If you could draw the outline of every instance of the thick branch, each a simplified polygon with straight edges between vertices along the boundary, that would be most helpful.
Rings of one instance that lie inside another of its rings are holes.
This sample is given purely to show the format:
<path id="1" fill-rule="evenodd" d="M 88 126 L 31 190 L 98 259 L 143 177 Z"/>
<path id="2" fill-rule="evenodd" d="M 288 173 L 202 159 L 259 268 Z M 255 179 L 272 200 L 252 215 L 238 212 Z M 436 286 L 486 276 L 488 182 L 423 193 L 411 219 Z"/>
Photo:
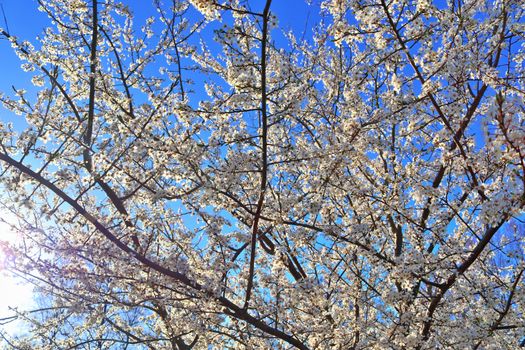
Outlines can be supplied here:
<path id="1" fill-rule="evenodd" d="M 91 214 L 82 206 L 54 184 L 39 174 L 0 151 L 0 160 L 15 168 L 33 179 L 47 188 L 69 205 L 80 215 L 96 228 L 100 233 L 121 250 L 151 269 L 171 278 L 196 291 L 204 294 L 214 299 L 226 308 L 224 312 L 229 315 L 244 321 L 256 328 L 266 333 L 284 341 L 302 350 L 308 350 L 308 347 L 294 337 L 276 328 L 269 326 L 264 322 L 248 314 L 247 310 L 238 306 L 225 297 L 216 297 L 214 293 L 208 290 L 200 284 L 194 281 L 184 274 L 167 268 L 159 264 L 140 254 L 117 238 L 110 230 Z"/>
<path id="2" fill-rule="evenodd" d="M 268 170 L 267 147 L 268 127 L 266 79 L 267 57 L 268 23 L 268 18 L 271 2 L 271 0 L 267 0 L 263 13 L 262 43 L 261 44 L 261 101 L 262 131 L 261 135 L 262 143 L 262 163 L 260 189 L 259 197 L 253 222 L 251 242 L 249 274 L 246 293 L 244 308 L 248 308 L 253 286 L 253 282 L 255 270 L 255 262 L 256 252 L 257 234 L 259 230 L 259 222 L 262 211 L 267 184 Z"/>

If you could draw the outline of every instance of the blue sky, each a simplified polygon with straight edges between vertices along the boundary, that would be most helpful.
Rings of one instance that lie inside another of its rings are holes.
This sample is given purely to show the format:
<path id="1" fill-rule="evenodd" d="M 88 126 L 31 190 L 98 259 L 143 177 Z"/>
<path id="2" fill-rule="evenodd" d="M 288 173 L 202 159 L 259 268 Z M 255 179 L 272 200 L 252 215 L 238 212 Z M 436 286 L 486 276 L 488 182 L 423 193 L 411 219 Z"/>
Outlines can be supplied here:
<path id="1" fill-rule="evenodd" d="M 0 0 L 0 3 L 4 10 L 8 28 L 11 34 L 34 43 L 37 36 L 41 34 L 44 28 L 50 25 L 50 21 L 45 14 L 37 10 L 38 4 L 36 0 Z M 280 27 L 285 30 L 292 29 L 297 34 L 301 33 L 305 26 L 307 19 L 310 26 L 318 19 L 318 6 L 314 5 L 308 6 L 305 1 L 299 0 L 289 0 L 285 1 L 273 1 L 271 9 L 279 19 Z M 29 83 L 31 75 L 22 73 L 19 68 L 20 64 L 18 60 L 11 50 L 6 49 L 6 42 L 0 43 L 0 62 L 2 62 L 0 69 L 1 76 L 0 85 L 1 91 L 10 82 L 19 82 L 21 78 Z M 123 1 L 129 3 L 139 22 L 147 15 L 153 14 L 151 5 L 153 1 L 144 0 Z M 250 1 L 255 11 L 263 8 L 264 4 L 262 0 Z M 0 27 L 5 29 L 6 25 L 3 16 L 0 16 Z M 192 10 L 189 14 L 196 14 Z"/>
<path id="2" fill-rule="evenodd" d="M 46 15 L 37 10 L 37 0 L 0 0 L 5 13 L 9 30 L 11 34 L 21 39 L 36 43 L 35 39 L 50 22 Z M 275 0 L 271 8 L 279 19 L 281 29 L 293 29 L 298 36 L 305 27 L 305 22 L 309 17 L 309 27 L 319 19 L 318 10 L 315 5 L 310 8 L 301 0 L 295 0 L 279 1 Z M 0 42 L 0 63 L 0 91 L 11 92 L 11 85 L 31 91 L 31 85 L 30 81 L 32 74 L 23 72 L 20 68 L 20 62 L 5 40 Z M 151 0 L 131 0 L 132 7 L 139 16 L 139 25 L 143 17 L 151 13 Z M 252 2 L 254 10 L 260 10 L 264 4 L 264 0 L 256 0 Z M 0 27 L 6 27 L 3 18 L 0 16 Z M 2 115 L 4 111 L 0 108 L 0 120 L 4 119 Z M 189 13 L 196 15 L 195 10 Z"/>
<path id="3" fill-rule="evenodd" d="M 37 4 L 36 0 L 0 0 L 0 3 L 4 10 L 5 16 L 10 33 L 24 40 L 28 40 L 32 42 L 42 31 L 49 22 L 45 15 L 37 10 Z M 0 67 L 0 91 L 5 91 L 11 88 L 13 84 L 29 86 L 30 84 L 31 75 L 23 73 L 20 68 L 20 61 L 10 48 L 9 44 L 4 39 L 0 43 L 0 61 L 2 64 Z M 6 27 L 3 15 L 0 19 L 0 27 L 6 29 Z"/>
<path id="4" fill-rule="evenodd" d="M 21 41 L 27 40 L 38 47 L 37 37 L 41 35 L 45 28 L 52 25 L 46 14 L 38 11 L 38 0 L 0 0 L 6 19 L 0 12 L 0 26 Z M 319 10 L 317 5 L 308 6 L 304 0 L 291 0 L 289 1 L 274 1 L 271 8 L 279 20 L 279 28 L 285 31 L 292 30 L 299 37 L 306 28 L 307 32 L 319 19 Z M 14 96 L 13 87 L 28 90 L 30 97 L 38 90 L 31 84 L 31 79 L 34 73 L 26 73 L 20 67 L 22 63 L 11 48 L 7 40 L 0 40 L 0 88 L 0 92 Z M 136 16 L 136 26 L 142 25 L 146 17 L 155 14 L 152 6 L 153 0 L 132 0 L 123 2 L 128 3 Z M 15 127 L 24 125 L 23 117 L 15 116 L 0 106 L 0 121 L 15 121 Z M 264 6 L 265 1 L 261 0 L 250 1 L 253 10 L 259 12 Z M 208 29 L 199 34 L 204 39 L 208 39 L 212 32 Z M 187 15 L 201 17 L 196 11 L 190 10 Z M 219 23 L 211 23 L 210 28 L 217 27 Z M 275 39 L 279 43 L 279 36 L 276 32 Z M 193 97 L 198 100 L 200 96 Z M 306 34 L 306 39 L 311 35 Z"/>
<path id="5" fill-rule="evenodd" d="M 0 27 L 9 30 L 10 34 L 22 41 L 26 40 L 38 47 L 37 37 L 42 34 L 45 28 L 51 25 L 51 22 L 45 13 L 38 11 L 38 0 L 0 0 L 5 17 L 0 12 Z M 309 32 L 314 24 L 319 21 L 319 1 L 313 1 L 313 5 L 307 5 L 307 1 L 299 0 L 289 0 L 285 1 L 273 1 L 271 8 L 272 12 L 278 17 L 280 30 L 292 30 L 299 38 L 305 29 Z M 20 68 L 22 62 L 17 57 L 6 40 L 0 40 L 0 92 L 13 95 L 12 86 L 27 90 L 30 94 L 35 91 L 31 83 L 32 73 L 23 72 Z M 129 5 L 136 17 L 135 22 L 138 27 L 143 24 L 146 16 L 156 15 L 152 5 L 154 0 L 132 0 L 123 2 Z M 253 11 L 260 12 L 265 4 L 264 0 L 249 1 Z M 200 38 L 210 43 L 207 37 L 212 35 L 212 31 L 206 30 L 199 34 Z M 193 9 L 188 12 L 189 16 L 202 17 Z M 280 35 L 274 30 L 274 37 L 279 47 Z M 0 106 L 0 111 L 5 117 L 8 112 Z M 218 23 L 211 23 L 210 28 L 218 27 Z M 312 37 L 306 33 L 305 38 Z"/>

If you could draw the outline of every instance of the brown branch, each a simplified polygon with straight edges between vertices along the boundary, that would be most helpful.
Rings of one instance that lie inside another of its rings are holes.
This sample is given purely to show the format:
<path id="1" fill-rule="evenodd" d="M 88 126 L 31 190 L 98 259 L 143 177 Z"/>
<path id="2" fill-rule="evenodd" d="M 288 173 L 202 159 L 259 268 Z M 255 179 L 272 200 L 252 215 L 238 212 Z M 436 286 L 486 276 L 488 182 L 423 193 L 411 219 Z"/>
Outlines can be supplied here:
<path id="1" fill-rule="evenodd" d="M 523 268 L 517 275 L 511 287 L 509 295 L 507 298 L 504 309 L 500 313 L 499 311 L 499 316 L 497 320 L 492 324 L 489 330 L 490 334 L 497 330 L 504 329 L 510 326 L 500 326 L 501 323 L 510 310 L 512 303 L 513 298 L 516 292 L 516 289 L 521 278 L 524 272 Z M 473 350 L 477 350 L 481 345 L 483 341 L 479 341 L 473 348 Z"/>
<path id="2" fill-rule="evenodd" d="M 486 230 L 482 238 L 468 257 L 456 270 L 456 272 L 449 277 L 444 285 L 440 289 L 439 291 L 432 299 L 427 312 L 427 319 L 423 324 L 422 334 L 424 341 L 428 340 L 433 320 L 433 315 L 446 292 L 454 285 L 458 278 L 466 272 L 469 268 L 478 258 L 493 237 L 499 229 L 506 221 L 509 215 L 505 215 L 498 224 Z M 417 348 L 419 349 L 421 345 Z"/>
<path id="3" fill-rule="evenodd" d="M 168 277 L 172 278 L 178 282 L 194 290 L 202 293 L 212 298 L 225 307 L 224 313 L 244 321 L 256 328 L 266 333 L 284 341 L 302 350 L 308 350 L 308 347 L 296 338 L 276 328 L 270 326 L 261 320 L 249 314 L 245 308 L 241 308 L 225 297 L 217 296 L 199 283 L 194 281 L 184 274 L 180 272 L 172 270 L 161 265 L 134 250 L 117 238 L 110 230 L 91 214 L 82 206 L 54 184 L 39 174 L 22 164 L 18 162 L 5 153 L 0 152 L 0 160 L 15 168 L 46 187 L 65 202 L 69 204 L 76 212 L 91 224 L 106 238 L 122 251 L 134 258 L 139 262 L 157 272 Z"/>
<path id="4" fill-rule="evenodd" d="M 263 23 L 261 49 L 261 98 L 262 132 L 261 136 L 262 140 L 262 166 L 261 173 L 260 192 L 256 210 L 253 222 L 251 242 L 249 272 L 244 309 L 248 308 L 253 286 L 253 282 L 255 271 L 255 263 L 257 236 L 259 229 L 259 221 L 261 216 L 267 184 L 268 170 L 268 157 L 267 153 L 268 143 L 268 125 L 266 79 L 267 57 L 268 23 L 268 18 L 271 2 L 273 0 L 267 0 L 263 13 Z"/>

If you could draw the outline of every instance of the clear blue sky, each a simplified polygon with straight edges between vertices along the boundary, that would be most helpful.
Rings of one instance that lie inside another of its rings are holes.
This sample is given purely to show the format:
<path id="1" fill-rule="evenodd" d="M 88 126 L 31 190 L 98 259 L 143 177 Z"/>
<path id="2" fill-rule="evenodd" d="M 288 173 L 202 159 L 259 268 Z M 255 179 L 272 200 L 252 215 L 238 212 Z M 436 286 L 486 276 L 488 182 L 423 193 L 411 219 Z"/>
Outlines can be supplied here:
<path id="1" fill-rule="evenodd" d="M 43 33 L 44 28 L 52 24 L 47 15 L 37 10 L 38 6 L 37 0 L 0 0 L 0 4 L 2 5 L 10 34 L 15 36 L 22 40 L 26 40 L 38 45 L 36 38 Z M 271 9 L 277 15 L 281 30 L 292 30 L 299 36 L 305 28 L 307 22 L 310 29 L 312 25 L 319 20 L 319 9 L 317 5 L 308 6 L 304 0 L 274 0 Z M 20 68 L 21 63 L 6 40 L 1 40 L 0 45 L 0 91 L 11 94 L 13 85 L 31 92 L 32 88 L 31 80 L 32 74 L 23 72 Z M 136 21 L 139 26 L 146 17 L 155 14 L 152 7 L 153 0 L 124 0 L 123 2 L 129 5 L 137 17 Z M 249 2 L 254 11 L 261 11 L 264 6 L 265 0 L 254 0 Z M 0 27 L 6 29 L 5 19 L 0 15 Z M 188 15 L 197 15 L 195 11 L 190 11 Z M 6 112 L 0 106 L 1 113 Z M 274 39 L 279 40 L 279 34 Z"/>
<path id="2" fill-rule="evenodd" d="M 37 35 L 41 33 L 43 29 L 50 22 L 45 15 L 37 10 L 37 4 L 36 0 L 0 0 L 0 4 L 2 4 L 10 33 L 24 40 L 28 40 L 34 42 Z M 0 40 L 0 91 L 5 92 L 10 91 L 12 85 L 23 87 L 27 89 L 30 85 L 31 75 L 23 73 L 20 67 L 21 62 L 14 53 L 9 44 L 6 40 Z M 2 15 L 0 18 L 0 27 L 7 29 Z"/>

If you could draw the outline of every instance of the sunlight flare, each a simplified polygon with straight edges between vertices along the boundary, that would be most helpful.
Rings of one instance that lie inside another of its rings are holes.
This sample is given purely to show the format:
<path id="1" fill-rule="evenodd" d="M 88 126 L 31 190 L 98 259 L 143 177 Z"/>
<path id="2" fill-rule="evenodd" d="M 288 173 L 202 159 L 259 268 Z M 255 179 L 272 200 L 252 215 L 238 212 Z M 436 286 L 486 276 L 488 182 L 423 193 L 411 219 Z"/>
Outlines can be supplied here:
<path id="1" fill-rule="evenodd" d="M 22 279 L 18 277 L 9 270 L 9 265 L 15 257 L 10 247 L 11 244 L 16 244 L 20 237 L 17 233 L 12 230 L 9 224 L 10 220 L 4 217 L 0 223 L 0 331 L 6 332 L 12 334 L 21 331 L 21 325 L 16 319 L 16 312 L 25 310 L 33 304 L 32 286 Z"/>

